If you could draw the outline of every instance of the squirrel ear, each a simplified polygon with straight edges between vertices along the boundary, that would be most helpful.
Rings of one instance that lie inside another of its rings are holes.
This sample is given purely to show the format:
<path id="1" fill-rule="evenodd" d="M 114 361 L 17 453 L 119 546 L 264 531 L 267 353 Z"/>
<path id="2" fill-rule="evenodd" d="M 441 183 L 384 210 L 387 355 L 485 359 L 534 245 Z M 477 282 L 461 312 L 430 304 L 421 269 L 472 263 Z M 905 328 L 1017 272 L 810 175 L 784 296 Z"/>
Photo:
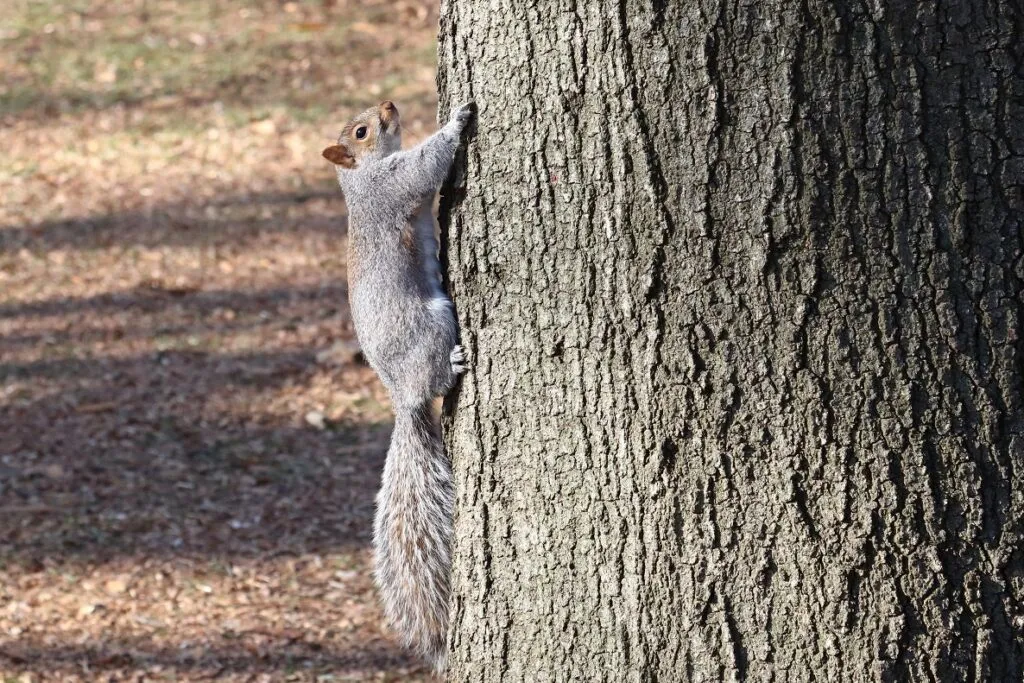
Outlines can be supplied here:
<path id="1" fill-rule="evenodd" d="M 352 169 L 355 165 L 355 159 L 342 145 L 333 145 L 323 150 L 322 154 L 324 158 L 339 166 Z"/>

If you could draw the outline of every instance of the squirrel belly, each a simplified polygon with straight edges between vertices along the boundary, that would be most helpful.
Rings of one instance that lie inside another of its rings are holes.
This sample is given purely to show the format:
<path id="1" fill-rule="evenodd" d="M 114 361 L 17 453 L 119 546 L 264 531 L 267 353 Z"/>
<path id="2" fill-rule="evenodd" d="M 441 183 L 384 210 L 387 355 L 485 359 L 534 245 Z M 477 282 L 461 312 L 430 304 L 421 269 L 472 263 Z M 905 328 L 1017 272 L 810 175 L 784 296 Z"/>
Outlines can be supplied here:
<path id="1" fill-rule="evenodd" d="M 401 151 L 399 111 L 389 100 L 355 117 L 343 130 L 337 143 L 322 154 L 333 163 L 349 209 L 349 302 L 356 333 L 365 356 L 389 392 L 395 411 L 395 425 L 386 459 L 374 522 L 375 578 L 387 621 L 406 642 L 442 672 L 446 664 L 454 493 L 451 467 L 432 408 L 433 399 L 448 392 L 466 367 L 466 354 L 458 342 L 458 329 L 451 301 L 441 288 L 431 203 L 453 162 L 462 131 L 472 114 L 468 105 L 456 108 L 450 121 L 437 133 L 410 150 Z"/>
<path id="2" fill-rule="evenodd" d="M 403 286 L 402 278 L 390 277 L 388 269 L 380 269 L 366 275 L 350 291 L 350 305 L 354 324 L 364 355 L 387 389 L 396 410 L 400 407 L 414 408 L 431 402 L 434 397 L 445 395 L 458 379 L 452 367 L 449 356 L 458 343 L 458 329 L 450 299 L 440 291 L 435 293 L 423 288 L 409 289 Z"/>

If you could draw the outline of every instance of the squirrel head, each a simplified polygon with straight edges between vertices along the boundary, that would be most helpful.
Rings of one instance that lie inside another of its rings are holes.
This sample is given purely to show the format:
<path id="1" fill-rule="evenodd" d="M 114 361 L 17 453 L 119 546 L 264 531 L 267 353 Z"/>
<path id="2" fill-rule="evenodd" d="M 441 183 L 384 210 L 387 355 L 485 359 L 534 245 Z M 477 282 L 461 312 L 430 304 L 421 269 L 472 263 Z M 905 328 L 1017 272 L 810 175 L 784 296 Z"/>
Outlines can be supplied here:
<path id="1" fill-rule="evenodd" d="M 324 157 L 339 167 L 350 169 L 356 168 L 361 161 L 373 158 L 382 158 L 401 149 L 401 126 L 398 108 L 389 100 L 385 100 L 378 105 L 361 113 L 348 122 L 342 130 L 337 144 L 327 148 L 321 153 Z"/>

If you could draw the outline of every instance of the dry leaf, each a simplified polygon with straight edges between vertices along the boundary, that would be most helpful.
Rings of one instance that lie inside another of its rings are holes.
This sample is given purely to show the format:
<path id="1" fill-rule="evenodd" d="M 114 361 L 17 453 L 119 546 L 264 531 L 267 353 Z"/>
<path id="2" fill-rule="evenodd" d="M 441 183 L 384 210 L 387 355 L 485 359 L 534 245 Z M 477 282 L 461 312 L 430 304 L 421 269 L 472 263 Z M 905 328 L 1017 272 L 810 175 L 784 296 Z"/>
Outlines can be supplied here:
<path id="1" fill-rule="evenodd" d="M 251 124 L 250 127 L 254 132 L 263 135 L 271 135 L 277 132 L 277 125 L 273 119 L 263 119 L 265 120 L 258 121 Z"/>
<path id="2" fill-rule="evenodd" d="M 117 66 L 113 63 L 97 63 L 94 70 L 93 77 L 95 82 L 103 84 L 111 84 L 117 81 Z"/>

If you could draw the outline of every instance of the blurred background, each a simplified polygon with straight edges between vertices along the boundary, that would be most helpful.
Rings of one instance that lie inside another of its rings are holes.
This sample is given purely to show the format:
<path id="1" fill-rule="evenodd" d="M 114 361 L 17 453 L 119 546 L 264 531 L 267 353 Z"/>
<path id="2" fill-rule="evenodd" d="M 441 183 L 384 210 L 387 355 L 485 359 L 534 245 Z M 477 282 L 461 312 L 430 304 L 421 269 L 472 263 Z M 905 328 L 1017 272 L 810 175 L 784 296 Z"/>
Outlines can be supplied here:
<path id="1" fill-rule="evenodd" d="M 369 566 L 373 500 L 392 422 L 386 395 L 355 353 L 345 297 L 345 207 L 330 165 L 319 156 L 351 114 L 386 97 L 401 107 L 408 145 L 435 130 L 436 6 L 416 0 L 319 0 L 307 2 L 220 0 L 6 0 L 0 4 L 0 539 L 0 682 L 181 680 L 268 681 L 430 680 L 426 670 L 400 650 L 380 622 Z"/>

